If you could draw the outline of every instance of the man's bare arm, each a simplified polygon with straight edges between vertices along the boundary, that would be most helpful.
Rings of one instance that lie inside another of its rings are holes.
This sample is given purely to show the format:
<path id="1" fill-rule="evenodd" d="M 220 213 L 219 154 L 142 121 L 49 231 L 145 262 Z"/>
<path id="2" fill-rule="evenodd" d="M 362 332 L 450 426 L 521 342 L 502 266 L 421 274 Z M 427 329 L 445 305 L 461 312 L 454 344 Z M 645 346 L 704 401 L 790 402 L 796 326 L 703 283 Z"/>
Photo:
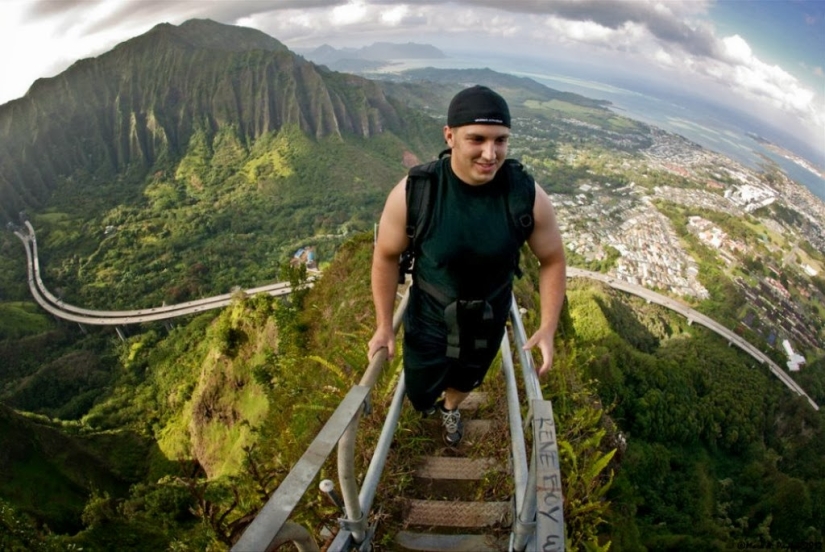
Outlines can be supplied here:
<path id="1" fill-rule="evenodd" d="M 538 345 L 544 360 L 538 370 L 539 377 L 551 369 L 553 358 L 553 340 L 558 325 L 566 291 L 566 264 L 563 244 L 552 204 L 546 193 L 536 184 L 536 199 L 534 205 L 534 229 L 527 243 L 538 259 L 540 265 L 539 274 L 539 287 L 541 307 L 541 316 L 540 327 L 530 338 L 525 345 L 526 350 Z"/>
<path id="2" fill-rule="evenodd" d="M 376 331 L 369 343 L 368 356 L 370 360 L 380 348 L 387 347 L 390 359 L 395 355 L 395 337 L 392 327 L 392 319 L 398 282 L 399 256 L 406 248 L 409 242 L 406 232 L 406 178 L 403 178 L 393 189 L 388 196 L 380 221 L 373 257 L 371 276 L 371 284 L 376 314 Z"/>

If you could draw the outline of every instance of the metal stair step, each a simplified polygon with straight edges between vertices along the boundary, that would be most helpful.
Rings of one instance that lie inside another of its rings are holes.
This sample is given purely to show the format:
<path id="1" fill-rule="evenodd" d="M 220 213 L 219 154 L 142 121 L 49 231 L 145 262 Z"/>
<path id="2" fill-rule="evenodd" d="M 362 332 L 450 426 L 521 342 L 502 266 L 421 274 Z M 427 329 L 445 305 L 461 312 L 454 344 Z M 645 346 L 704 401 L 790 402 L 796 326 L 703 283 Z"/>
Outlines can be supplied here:
<path id="1" fill-rule="evenodd" d="M 507 541 L 484 535 L 463 534 L 445 535 L 401 531 L 396 535 L 395 540 L 397 544 L 408 550 L 436 552 L 498 552 L 507 548 Z"/>
<path id="2" fill-rule="evenodd" d="M 423 464 L 417 468 L 416 475 L 422 478 L 456 480 L 478 480 L 491 470 L 502 471 L 506 468 L 492 458 L 473 458 L 457 457 L 429 456 L 424 458 Z"/>
<path id="3" fill-rule="evenodd" d="M 465 431 L 464 437 L 470 439 L 482 437 L 489 432 L 492 426 L 492 421 L 484 419 L 472 419 L 464 421 Z"/>
<path id="4" fill-rule="evenodd" d="M 488 393 L 484 392 L 472 391 L 461 403 L 459 408 L 463 411 L 477 411 L 481 404 L 486 404 L 488 397 Z"/>
<path id="5" fill-rule="evenodd" d="M 510 502 L 475 502 L 426 500 L 410 499 L 410 508 L 405 520 L 408 525 L 413 525 L 433 527 L 462 527 L 466 528 L 491 526 L 502 523 L 509 524 L 511 506 Z"/>

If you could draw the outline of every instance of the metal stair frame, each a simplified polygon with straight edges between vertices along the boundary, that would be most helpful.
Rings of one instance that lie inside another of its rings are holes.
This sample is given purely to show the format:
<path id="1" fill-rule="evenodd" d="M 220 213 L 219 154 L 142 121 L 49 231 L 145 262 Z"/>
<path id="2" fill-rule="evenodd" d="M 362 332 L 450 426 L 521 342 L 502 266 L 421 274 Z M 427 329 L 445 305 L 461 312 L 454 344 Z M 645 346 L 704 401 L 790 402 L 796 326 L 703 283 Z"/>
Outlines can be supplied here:
<path id="1" fill-rule="evenodd" d="M 533 551 L 552 552 L 565 550 L 562 491 L 558 452 L 551 402 L 543 400 L 539 383 L 530 353 L 522 349 L 527 337 L 513 295 L 510 311 L 515 346 L 519 353 L 528 410 L 527 420 L 522 421 L 514 368 L 507 331 L 502 340 L 502 364 L 506 382 L 507 407 L 511 434 L 513 472 L 515 491 L 513 530 L 510 536 L 509 550 L 514 552 Z M 346 414 L 350 422 L 334 414 L 302 458 L 307 457 L 323 435 L 329 435 L 332 427 L 347 424 L 338 442 L 338 473 L 346 517 L 339 520 L 340 530 L 327 550 L 331 552 L 370 551 L 375 527 L 368 527 L 368 519 L 401 411 L 405 392 L 404 378 L 400 377 L 389 410 L 360 491 L 354 473 L 356 436 L 362 408 Z M 318 466 L 311 474 L 304 472 L 300 478 L 291 476 L 301 462 L 297 464 L 233 547 L 232 552 L 270 551 L 289 529 L 287 518 L 331 451 L 324 453 L 317 449 L 311 466 Z M 369 394 L 386 363 L 388 351 L 381 349 L 373 358 L 359 384 L 352 389 L 366 389 L 364 404 L 369 411 Z M 288 491 L 289 496 L 297 496 L 296 502 L 287 508 L 272 508 L 282 488 L 291 477 L 297 481 Z M 402 298 L 393 318 L 393 329 L 397 334 L 409 297 L 408 291 Z M 523 430 L 532 427 L 533 443 L 529 466 Z"/>
<path id="2" fill-rule="evenodd" d="M 540 385 L 531 354 L 523 349 L 527 338 L 514 295 L 509 309 L 515 346 L 518 351 L 528 410 L 527 418 L 522 422 L 519 399 L 509 341 L 506 334 L 502 340 L 502 362 L 505 379 L 512 447 L 513 474 L 515 490 L 515 506 L 514 525 L 509 550 L 517 552 L 525 551 L 560 552 L 565 550 L 563 511 L 563 500 L 558 450 L 551 402 L 543 399 Z M 527 454 L 524 435 L 524 428 L 532 428 L 533 437 L 529 468 L 527 466 Z"/>

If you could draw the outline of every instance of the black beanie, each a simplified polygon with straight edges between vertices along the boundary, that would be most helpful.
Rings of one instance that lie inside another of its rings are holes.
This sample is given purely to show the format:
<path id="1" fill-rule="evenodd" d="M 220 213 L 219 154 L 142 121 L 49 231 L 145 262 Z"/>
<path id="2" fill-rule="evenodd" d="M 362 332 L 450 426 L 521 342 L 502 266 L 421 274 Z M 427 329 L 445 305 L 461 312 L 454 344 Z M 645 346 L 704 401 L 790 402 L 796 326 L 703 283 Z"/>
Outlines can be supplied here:
<path id="1" fill-rule="evenodd" d="M 503 125 L 509 128 L 511 124 L 509 109 L 507 104 L 503 97 L 489 88 L 484 86 L 477 85 L 461 91 L 452 99 L 448 109 L 447 122 L 448 127 L 456 127 L 473 124 L 488 124 Z"/>

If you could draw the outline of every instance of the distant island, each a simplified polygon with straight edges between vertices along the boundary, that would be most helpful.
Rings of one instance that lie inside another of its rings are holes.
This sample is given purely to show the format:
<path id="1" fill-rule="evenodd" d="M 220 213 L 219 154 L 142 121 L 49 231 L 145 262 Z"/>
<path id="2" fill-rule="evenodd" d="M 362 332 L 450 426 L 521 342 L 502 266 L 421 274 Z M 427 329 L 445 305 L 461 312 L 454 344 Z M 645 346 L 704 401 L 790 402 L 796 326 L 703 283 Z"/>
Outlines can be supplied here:
<path id="1" fill-rule="evenodd" d="M 777 154 L 793 162 L 812 173 L 825 180 L 825 170 L 815 166 L 807 160 L 786 149 L 771 142 L 765 138 L 754 133 L 748 132 L 747 135 L 752 139 Z"/>
<path id="2" fill-rule="evenodd" d="M 313 63 L 325 65 L 331 69 L 339 71 L 366 71 L 378 69 L 395 63 L 400 59 L 443 59 L 447 57 L 442 51 L 431 45 L 408 42 L 403 44 L 386 42 L 378 42 L 371 45 L 359 48 L 346 48 L 338 49 L 326 44 L 310 50 L 295 50 L 300 54 Z"/>

